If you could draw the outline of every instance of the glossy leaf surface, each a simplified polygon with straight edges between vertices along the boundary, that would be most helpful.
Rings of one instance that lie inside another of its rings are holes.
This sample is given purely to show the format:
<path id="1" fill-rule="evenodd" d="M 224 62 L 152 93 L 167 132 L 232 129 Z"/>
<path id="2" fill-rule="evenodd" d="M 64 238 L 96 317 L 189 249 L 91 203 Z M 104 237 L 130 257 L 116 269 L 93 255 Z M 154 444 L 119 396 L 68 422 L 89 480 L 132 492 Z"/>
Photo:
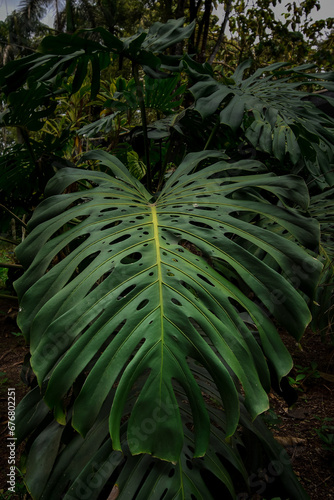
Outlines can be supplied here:
<path id="1" fill-rule="evenodd" d="M 31 234 L 18 248 L 19 259 L 28 270 L 16 284 L 21 303 L 19 323 L 31 346 L 31 363 L 40 383 L 48 383 L 44 401 L 52 407 L 59 422 L 66 422 L 62 401 L 77 379 L 85 374 L 85 382 L 75 400 L 72 421 L 74 428 L 84 435 L 92 428 L 102 406 L 117 382 L 117 387 L 110 411 L 109 428 L 114 448 L 121 450 L 120 425 L 128 393 L 141 375 L 146 374 L 145 382 L 138 394 L 129 419 L 127 435 L 131 454 L 146 453 L 171 461 L 178 461 L 184 442 L 184 432 L 174 386 L 176 382 L 181 385 L 189 400 L 195 431 L 194 457 L 204 456 L 208 446 L 210 429 L 209 418 L 198 383 L 189 366 L 189 358 L 194 359 L 209 372 L 220 393 L 226 416 L 226 436 L 232 436 L 239 422 L 238 379 L 243 386 L 246 406 L 253 418 L 269 407 L 266 392 L 270 386 L 267 360 L 281 377 L 291 369 L 291 359 L 266 312 L 241 292 L 237 285 L 215 269 L 222 265 L 233 270 L 234 275 L 251 290 L 260 302 L 299 339 L 310 320 L 310 314 L 303 298 L 285 278 L 234 240 L 234 236 L 250 243 L 272 257 L 283 272 L 292 279 L 299 268 L 299 288 L 310 295 L 321 269 L 321 264 L 295 243 L 254 223 L 259 216 L 280 225 L 306 246 L 313 247 L 318 237 L 318 226 L 313 220 L 285 207 L 287 200 L 308 205 L 307 189 L 302 180 L 294 176 L 278 177 L 272 174 L 249 174 L 255 162 L 227 163 L 221 153 L 205 151 L 187 156 L 156 199 L 136 180 L 116 158 L 102 152 L 92 152 L 85 155 L 85 160 L 99 160 L 111 173 L 62 168 L 47 187 L 48 197 L 36 211 L 30 225 Z M 149 419 L 154 413 L 158 423 L 154 431 L 144 438 L 137 435 L 137 422 Z M 61 194 L 68 186 L 78 181 L 91 185 L 90 189 Z M 242 319 L 243 315 L 250 316 L 257 330 L 257 340 Z M 170 413 L 168 421 L 159 420 L 167 404 Z M 267 203 L 267 196 L 280 200 L 280 206 Z M 213 163 L 205 168 L 194 171 L 203 160 Z"/>
<path id="2" fill-rule="evenodd" d="M 283 163 L 288 156 L 293 165 L 302 159 L 311 173 L 322 183 L 334 184 L 334 177 L 332 171 L 334 149 L 333 134 L 333 120 L 315 107 L 312 102 L 311 94 L 300 89 L 307 84 L 316 84 L 328 89 L 333 87 L 334 73 L 306 73 L 313 65 L 307 65 L 287 70 L 283 69 L 287 63 L 276 63 L 264 68 L 260 68 L 248 77 L 244 77 L 245 72 L 251 67 L 252 61 L 243 61 L 230 78 L 223 77 L 220 82 L 216 81 L 208 70 L 205 74 L 201 65 L 192 64 L 188 59 L 185 63 L 189 73 L 199 80 L 190 88 L 195 100 L 195 109 L 205 118 L 219 110 L 221 123 L 227 125 L 235 132 L 242 126 L 246 136 L 253 147 L 271 154 Z"/>
<path id="3" fill-rule="evenodd" d="M 186 500 L 192 496 L 197 500 L 211 500 L 224 493 L 224 498 L 235 498 L 236 493 L 247 495 L 249 484 L 248 478 L 257 471 L 243 460 L 241 451 L 246 437 L 248 446 L 252 446 L 254 461 L 262 460 L 265 468 L 269 459 L 276 464 L 277 470 L 275 486 L 283 488 L 290 498 L 301 500 L 307 498 L 293 473 L 286 454 L 259 418 L 253 422 L 240 397 L 240 423 L 245 431 L 236 433 L 227 443 L 225 436 L 226 418 L 223 410 L 217 403 L 220 397 L 209 374 L 195 362 L 191 360 L 190 365 L 202 392 L 206 397 L 206 408 L 210 417 L 210 440 L 208 449 L 204 458 L 191 459 L 194 445 L 194 437 L 191 427 L 191 413 L 185 392 L 179 384 L 174 388 L 182 417 L 185 439 L 179 462 L 175 464 L 155 459 L 146 454 L 131 457 L 126 439 L 127 420 L 121 426 L 121 441 L 124 454 L 113 450 L 108 434 L 108 413 L 115 389 L 113 389 L 102 407 L 98 417 L 85 438 L 70 431 L 71 404 L 67 407 L 68 415 L 66 426 L 50 421 L 47 407 L 41 398 L 38 387 L 33 390 L 22 400 L 17 409 L 17 434 L 19 442 L 32 434 L 27 451 L 27 466 L 26 483 L 29 491 L 36 500 L 81 499 L 86 496 L 93 500 L 108 495 L 110 491 L 117 491 L 119 500 L 143 499 Z M 132 390 L 125 411 L 129 412 L 144 381 L 142 376 Z M 151 418 L 150 423 L 143 421 L 137 426 L 144 436 L 150 433 L 151 427 L 157 423 Z M 38 467 L 32 467 L 38 453 L 39 459 Z M 50 449 L 58 450 L 58 455 L 50 455 Z M 168 407 L 162 418 L 169 419 Z M 235 489 L 233 482 L 236 476 L 238 480 Z M 48 437 L 42 443 L 40 435 Z"/>

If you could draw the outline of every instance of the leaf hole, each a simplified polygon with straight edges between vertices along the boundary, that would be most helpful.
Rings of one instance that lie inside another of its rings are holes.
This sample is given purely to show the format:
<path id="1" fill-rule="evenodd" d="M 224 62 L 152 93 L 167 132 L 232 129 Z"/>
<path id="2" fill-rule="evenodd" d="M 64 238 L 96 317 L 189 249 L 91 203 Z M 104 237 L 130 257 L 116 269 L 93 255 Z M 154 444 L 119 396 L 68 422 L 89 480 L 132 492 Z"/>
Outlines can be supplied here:
<path id="1" fill-rule="evenodd" d="M 182 306 L 181 302 L 174 298 L 172 298 L 171 301 L 173 304 L 180 306 Z"/>
<path id="2" fill-rule="evenodd" d="M 124 241 L 131 237 L 131 235 L 130 234 L 126 234 L 110 242 L 109 245 L 114 245 Z"/>
<path id="3" fill-rule="evenodd" d="M 117 300 L 121 300 L 121 299 L 126 297 L 136 286 L 136 284 L 134 284 L 127 287 L 127 288 L 123 290 L 117 298 Z"/>
<path id="4" fill-rule="evenodd" d="M 122 220 L 117 220 L 113 222 L 108 224 L 107 225 L 102 227 L 101 230 L 102 231 L 117 226 L 122 223 Z"/>
<path id="5" fill-rule="evenodd" d="M 175 468 L 173 468 L 171 469 L 170 470 L 168 474 L 168 477 L 173 477 L 175 474 Z"/>
<path id="6" fill-rule="evenodd" d="M 131 264 L 137 262 L 142 258 L 142 254 L 139 252 L 134 252 L 124 257 L 120 262 L 123 264 Z"/>
<path id="7" fill-rule="evenodd" d="M 149 300 L 148 299 L 144 299 L 137 307 L 136 309 L 139 310 L 143 309 L 149 302 Z"/>
<path id="8" fill-rule="evenodd" d="M 196 330 L 198 333 L 202 332 L 202 329 L 195 319 L 191 317 L 189 317 L 189 320 L 192 325 Z"/>
<path id="9" fill-rule="evenodd" d="M 197 227 L 209 229 L 213 229 L 212 226 L 209 225 L 205 223 L 195 220 L 190 220 L 189 223 Z"/>
<path id="10" fill-rule="evenodd" d="M 209 279 L 204 276 L 200 274 L 197 274 L 197 276 L 208 284 L 214 287 L 215 286 Z"/>
<path id="11" fill-rule="evenodd" d="M 198 297 L 196 292 L 194 288 L 186 282 L 182 280 L 180 280 L 180 285 L 182 286 L 187 290 L 195 297 L 197 298 Z"/>
<path id="12" fill-rule="evenodd" d="M 101 213 L 113 211 L 118 209 L 118 207 L 109 207 L 111 208 L 107 208 L 103 209 L 100 211 Z"/>
<path id="13" fill-rule="evenodd" d="M 160 499 L 158 500 L 163 500 L 163 497 L 164 499 L 168 491 L 168 489 L 166 488 L 160 497 Z"/>

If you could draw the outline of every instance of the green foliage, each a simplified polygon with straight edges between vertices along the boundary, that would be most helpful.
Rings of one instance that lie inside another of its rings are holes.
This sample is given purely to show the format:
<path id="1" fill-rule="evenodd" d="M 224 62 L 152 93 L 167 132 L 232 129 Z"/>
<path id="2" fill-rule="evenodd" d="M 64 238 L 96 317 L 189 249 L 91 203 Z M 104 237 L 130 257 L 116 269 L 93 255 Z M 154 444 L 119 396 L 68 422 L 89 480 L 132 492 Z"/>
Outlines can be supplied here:
<path id="1" fill-rule="evenodd" d="M 333 123 L 310 103 L 300 100 L 309 94 L 298 90 L 301 85 L 316 84 L 332 89 L 333 74 L 309 74 L 309 65 L 287 70 L 282 63 L 264 68 L 244 78 L 249 62 L 242 63 L 231 77 L 216 75 L 208 63 L 200 64 L 190 57 L 163 53 L 193 34 L 194 24 L 184 27 L 183 19 L 154 24 L 150 29 L 122 39 L 100 27 L 44 39 L 37 54 L 9 63 L 0 73 L 0 81 L 7 103 L 1 122 L 23 131 L 24 144 L 17 148 L 22 161 L 15 165 L 13 151 L 2 159 L 14 184 L 14 172 L 32 171 L 37 164 L 44 175 L 42 184 L 49 180 L 44 198 L 28 224 L 29 234 L 16 252 L 26 272 L 15 284 L 20 300 L 19 324 L 31 348 L 30 364 L 40 384 L 24 398 L 17 410 L 17 440 L 28 438 L 26 484 L 34 499 L 80 498 L 84 486 L 90 498 L 141 498 L 216 498 L 215 482 L 228 498 L 251 491 L 248 478 L 273 460 L 280 464 L 279 486 L 290 499 L 305 499 L 305 494 L 260 416 L 267 408 L 271 376 L 279 380 L 290 371 L 293 363 L 274 326 L 280 322 L 298 341 L 311 320 L 309 305 L 323 267 L 318 255 L 320 239 L 319 223 L 310 217 L 308 185 L 295 173 L 302 173 L 314 190 L 332 183 Z M 112 78 L 115 61 L 121 70 L 126 61 L 131 64 L 132 78 Z M 252 148 L 258 160 L 245 158 L 242 147 Z M 77 166 L 67 160 L 78 156 Z"/>
<path id="2" fill-rule="evenodd" d="M 333 233 L 334 221 L 334 211 L 332 198 L 334 189 L 332 188 L 312 197 L 309 209 L 310 214 L 318 220 L 320 224 L 321 230 L 320 257 L 324 264 L 317 289 L 311 306 L 312 316 L 313 316 L 311 326 L 315 331 L 319 331 L 324 340 L 328 333 L 333 343 L 334 341 L 334 243 Z"/>
<path id="3" fill-rule="evenodd" d="M 266 204 L 265 192 L 274 194 L 284 203 L 294 195 L 301 204 L 306 192 L 299 179 L 291 177 L 277 179 L 274 175 L 248 175 L 257 165 L 252 162 L 227 163 L 221 153 L 213 151 L 189 155 L 169 179 L 156 201 L 118 160 L 101 152 L 89 153 L 84 159 L 99 159 L 109 173 L 63 168 L 48 186 L 49 197 L 36 211 L 30 225 L 31 233 L 18 249 L 18 256 L 28 271 L 16 284 L 22 308 L 18 321 L 31 347 L 31 364 L 45 393 L 44 400 L 54 409 L 56 420 L 65 426 L 69 416 L 64 407 L 66 395 L 76 380 L 83 377 L 89 363 L 91 371 L 75 398 L 72 424 L 83 436 L 89 436 L 102 411 L 110 413 L 109 426 L 114 449 L 122 450 L 122 418 L 131 387 L 136 386 L 136 400 L 127 423 L 127 441 L 131 454 L 147 453 L 172 462 L 178 461 L 186 442 L 182 406 L 177 400 L 172 380 L 176 380 L 188 397 L 194 424 L 194 457 L 202 457 L 209 447 L 210 419 L 190 360 L 207 370 L 218 389 L 226 420 L 224 426 L 225 436 L 233 435 L 239 422 L 240 405 L 235 384 L 235 376 L 242 383 L 245 393 L 245 404 L 253 419 L 268 407 L 266 392 L 270 386 L 266 357 L 275 368 L 279 378 L 291 369 L 291 360 L 270 319 L 231 282 L 215 270 L 215 262 L 227 264 L 298 339 L 310 318 L 305 302 L 287 281 L 233 241 L 229 234 L 240 235 L 267 251 L 288 274 L 291 265 L 307 261 L 313 268 L 300 287 L 310 291 L 321 265 L 295 244 L 284 238 L 250 224 L 257 212 L 280 223 L 307 245 L 315 238 L 309 234 L 311 221 L 286 208 Z M 137 432 L 137 422 L 149 419 L 157 413 L 156 429 L 148 434 Z M 80 179 L 90 182 L 92 189 L 60 195 L 65 188 Z M 37 467 L 33 466 L 30 487 L 38 499 L 46 480 L 34 476 Z M 242 312 L 251 317 L 261 339 L 259 345 L 242 320 Z M 55 422 L 47 432 L 55 433 L 55 454 L 64 428 Z M 67 247 L 72 251 L 44 275 L 58 253 Z M 212 157 L 215 162 L 205 169 L 191 174 L 201 160 Z M 289 300 L 279 303 L 271 298 L 279 288 Z M 167 422 L 160 419 L 167 400 L 170 410 Z M 258 196 L 251 202 L 247 199 L 250 188 Z M 64 226 L 73 228 L 59 234 L 59 229 Z M 197 255 L 188 250 L 189 246 L 198 249 Z M 59 342 L 55 340 L 61 331 L 65 332 Z M 113 394 L 113 386 L 117 380 L 117 391 Z M 230 490 L 230 480 L 223 480 Z"/>
<path id="4" fill-rule="evenodd" d="M 294 65 L 304 63 L 316 63 L 318 67 L 324 70 L 331 70 L 333 66 L 333 48 L 326 42 L 326 37 L 330 38 L 333 28 L 334 18 L 314 20 L 312 16 L 315 10 L 319 10 L 321 5 L 319 0 L 308 0 L 300 2 L 292 1 L 285 4 L 280 0 L 258 0 L 250 5 L 243 0 L 234 0 L 232 3 L 234 8 L 229 21 L 229 27 L 233 43 L 237 50 L 229 51 L 225 49 L 223 53 L 224 61 L 230 66 L 235 67 L 243 60 L 250 57 L 255 60 L 256 68 L 284 60 Z M 274 8 L 279 4 L 285 5 L 283 16 L 278 16 Z"/>
<path id="5" fill-rule="evenodd" d="M 308 381 L 309 382 L 320 377 L 319 371 L 317 369 L 317 362 L 312 362 L 310 366 L 306 367 L 299 365 L 295 365 L 294 370 L 295 374 L 293 377 L 289 375 L 288 379 L 289 383 L 299 391 L 303 391 L 306 389 L 304 384 Z"/>
<path id="6" fill-rule="evenodd" d="M 280 418 L 272 408 L 269 408 L 264 414 L 262 418 L 265 423 L 269 429 L 273 428 L 271 429 L 279 430 L 279 427 L 282 422 L 281 418 Z"/>
<path id="7" fill-rule="evenodd" d="M 85 438 L 71 431 L 69 418 L 72 412 L 72 403 L 67 399 L 68 420 L 65 427 L 50 419 L 48 408 L 42 400 L 37 387 L 24 398 L 17 411 L 17 436 L 20 441 L 35 429 L 35 436 L 28 443 L 27 478 L 28 489 L 34 496 L 56 500 L 66 491 L 64 499 L 82 498 L 84 494 L 93 499 L 107 497 L 111 491 L 120 495 L 116 498 L 127 500 L 138 498 L 178 498 L 188 499 L 192 495 L 200 499 L 207 498 L 211 500 L 222 494 L 235 498 L 237 491 L 245 495 L 249 488 L 249 474 L 258 472 L 256 467 L 265 464 L 264 460 L 276 460 L 282 481 L 290 498 L 307 499 L 303 491 L 293 475 L 287 456 L 260 419 L 252 421 L 240 397 L 240 421 L 243 431 L 226 440 L 226 421 L 224 413 L 212 405 L 205 405 L 210 416 L 211 427 L 209 447 L 205 456 L 197 459 L 191 458 L 194 450 L 194 439 L 186 392 L 180 384 L 175 384 L 174 391 L 182 413 L 185 444 L 177 464 L 156 459 L 147 454 L 131 456 L 126 438 L 128 420 L 124 418 L 121 428 L 121 439 L 123 454 L 113 449 L 108 434 L 108 418 L 110 402 L 114 396 L 114 387 L 102 408 L 98 418 Z M 170 401 L 165 401 L 163 414 L 154 413 L 150 419 L 138 421 L 137 434 L 148 438 L 158 423 L 167 421 L 174 408 Z M 208 372 L 192 360 L 190 366 L 203 393 L 209 398 L 220 399 L 220 395 Z M 243 457 L 244 445 L 252 452 L 253 469 L 249 469 Z M 126 412 L 131 413 L 131 406 L 136 402 L 136 385 L 130 393 Z M 63 452 L 57 454 L 59 445 Z M 237 482 L 232 481 L 234 477 L 238 478 Z"/>
<path id="8" fill-rule="evenodd" d="M 328 89 L 333 89 L 334 74 L 309 74 L 304 72 L 313 66 L 305 66 L 288 70 L 282 70 L 287 63 L 278 63 L 268 67 L 259 69 L 249 77 L 244 78 L 244 73 L 251 65 L 252 61 L 244 61 L 229 79 L 223 78 L 222 82 L 218 82 L 209 74 L 203 73 L 203 68 L 192 64 L 191 71 L 200 81 L 190 88 L 195 100 L 195 109 L 205 118 L 218 110 L 220 123 L 227 125 L 235 133 L 241 126 L 244 135 L 254 148 L 273 156 L 283 165 L 286 161 L 288 155 L 292 165 L 297 165 L 296 171 L 300 172 L 304 165 L 315 180 L 323 186 L 334 185 L 334 175 L 332 171 L 334 153 L 333 130 L 333 121 L 317 110 L 309 101 L 301 100 L 310 94 L 298 90 L 303 84 L 316 82 Z"/>
<path id="9" fill-rule="evenodd" d="M 315 430 L 316 433 L 322 442 L 322 445 L 323 449 L 328 451 L 334 453 L 334 427 L 333 423 L 333 418 L 329 417 L 327 417 L 323 419 L 318 418 L 322 423 L 321 427 Z"/>

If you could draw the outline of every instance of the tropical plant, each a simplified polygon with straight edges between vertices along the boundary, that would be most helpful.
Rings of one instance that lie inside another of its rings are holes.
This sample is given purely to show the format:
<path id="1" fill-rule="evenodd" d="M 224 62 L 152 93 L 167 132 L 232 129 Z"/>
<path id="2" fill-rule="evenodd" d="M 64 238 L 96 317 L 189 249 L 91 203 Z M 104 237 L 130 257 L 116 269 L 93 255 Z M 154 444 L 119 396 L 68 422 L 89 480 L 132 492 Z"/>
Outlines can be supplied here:
<path id="1" fill-rule="evenodd" d="M 195 108 L 204 119 L 219 110 L 218 123 L 226 125 L 236 134 L 242 127 L 242 134 L 254 148 L 277 159 L 281 165 L 289 165 L 288 170 L 299 174 L 304 167 L 310 172 L 309 181 L 319 183 L 322 188 L 332 186 L 334 182 L 333 165 L 334 152 L 333 131 L 333 120 L 325 114 L 321 114 L 312 103 L 305 99 L 311 94 L 299 89 L 304 85 L 318 82 L 326 89 L 333 90 L 333 73 L 321 73 L 315 74 L 305 73 L 314 65 L 308 65 L 286 70 L 287 63 L 277 63 L 265 68 L 260 68 L 245 79 L 245 72 L 253 65 L 251 60 L 245 60 L 229 78 L 222 75 L 222 82 L 217 81 L 209 70 L 204 71 L 202 66 L 186 59 L 183 63 L 192 76 L 199 81 L 190 89 L 195 99 Z M 333 103 L 332 98 L 323 95 L 323 100 Z"/>
<path id="2" fill-rule="evenodd" d="M 312 318 L 312 328 L 320 333 L 325 340 L 328 334 L 333 344 L 334 342 L 334 211 L 332 198 L 334 189 L 332 188 L 313 196 L 312 195 L 309 210 L 310 214 L 318 220 L 321 228 L 320 257 L 324 265 L 314 299 L 311 306 Z"/>
<path id="3" fill-rule="evenodd" d="M 116 159 L 102 152 L 88 153 L 82 160 L 100 160 L 109 173 L 77 169 L 61 169 L 48 186 L 49 196 L 36 211 L 30 223 L 30 236 L 18 247 L 17 254 L 27 270 L 16 286 L 21 305 L 19 324 L 31 347 L 31 365 L 43 390 L 44 400 L 54 412 L 55 421 L 45 428 L 32 446 L 27 464 L 27 484 L 34 498 L 57 498 L 48 479 L 53 467 L 58 471 L 57 449 L 62 450 L 61 436 L 71 417 L 73 427 L 83 436 L 91 436 L 99 419 L 108 420 L 114 450 L 122 451 L 122 423 L 126 417 L 127 445 L 132 455 L 145 454 L 174 463 L 179 462 L 189 433 L 184 426 L 184 420 L 191 422 L 191 458 L 204 457 L 210 442 L 210 410 L 203 399 L 197 378 L 202 371 L 217 388 L 216 397 L 224 409 L 223 438 L 233 436 L 240 422 L 239 379 L 245 392 L 243 407 L 250 420 L 269 407 L 266 392 L 270 386 L 268 362 L 280 378 L 291 370 L 291 359 L 270 320 L 262 309 L 244 295 L 227 275 L 239 277 L 270 311 L 299 339 L 310 317 L 305 301 L 283 277 L 233 241 L 232 235 L 240 235 L 272 256 L 287 274 L 292 264 L 299 266 L 306 262 L 313 270 L 303 281 L 301 288 L 310 293 L 322 265 L 294 243 L 251 223 L 257 214 L 279 223 L 307 246 L 313 245 L 312 221 L 288 209 L 266 203 L 266 193 L 277 196 L 285 205 L 288 198 L 300 203 L 307 197 L 302 181 L 295 177 L 277 178 L 272 174 L 250 174 L 258 165 L 253 162 L 227 163 L 221 152 L 207 151 L 187 156 L 156 199 Z M 36 459 L 45 461 L 38 443 L 50 434 L 55 438 L 53 459 L 38 474 Z M 235 494 L 230 475 L 209 467 L 211 471 Z M 91 187 L 62 195 L 63 190 L 77 181 Z M 212 165 L 194 172 L 200 161 L 210 158 L 214 161 Z M 50 269 L 61 250 L 68 255 Z M 301 494 L 296 482 L 290 478 L 289 487 Z M 178 474 L 173 480 L 180 492 L 182 480 Z M 235 466 L 233 449 L 224 453 Z M 175 391 L 188 401 L 186 406 L 177 399 Z M 70 394 L 73 410 L 65 409 Z M 34 393 L 32 412 L 37 401 L 40 393 Z M 121 494 L 128 499 L 129 490 L 124 489 Z M 97 490 L 96 496 L 107 481 L 107 477 Z M 60 484 L 56 495 L 65 493 Z M 204 495 L 203 483 L 197 494 Z M 279 292 L 285 300 L 276 300 Z M 145 429 L 138 433 L 138 423 Z M 76 443 L 83 443 L 78 433 Z M 180 493 L 180 498 L 187 498 L 187 493 Z M 166 404 L 169 412 L 165 420 Z"/>
<path id="4" fill-rule="evenodd" d="M 277 477 L 283 492 L 292 499 L 306 498 L 281 449 L 264 426 L 260 416 L 268 407 L 267 392 L 273 379 L 278 381 L 292 369 L 292 359 L 278 336 L 276 321 L 299 340 L 311 318 L 307 303 L 312 297 L 323 266 L 318 257 L 320 225 L 308 215 L 309 195 L 305 180 L 291 173 L 270 172 L 270 166 L 294 154 L 288 130 L 295 134 L 294 148 L 304 133 L 314 151 L 319 143 L 314 134 L 306 134 L 303 118 L 299 75 L 307 82 L 320 82 L 319 75 L 305 74 L 306 68 L 262 77 L 265 72 L 281 70 L 281 66 L 264 70 L 245 80 L 241 77 L 248 64 L 243 64 L 230 79 L 223 76 L 217 82 L 209 65 L 197 63 L 188 56 L 165 56 L 164 51 L 190 35 L 194 26 L 183 27 L 183 20 L 155 24 L 149 30 L 121 40 L 100 28 L 44 39 L 39 53 L 8 64 L 0 74 L 8 104 L 2 124 L 34 128 L 38 133 L 63 104 L 59 96 L 79 92 L 91 78 L 90 99 L 100 99 L 100 73 L 110 65 L 110 54 L 122 65 L 123 59 L 130 61 L 135 84 L 118 80 L 119 88 L 103 103 L 116 113 L 139 107 L 144 154 L 125 148 L 123 153 L 134 175 L 114 156 L 102 150 L 85 152 L 76 166 L 59 158 L 51 167 L 57 174 L 47 183 L 46 198 L 38 207 L 28 225 L 28 236 L 16 251 L 26 273 L 14 284 L 20 300 L 19 324 L 31 348 L 30 364 L 39 382 L 18 407 L 17 439 L 28 438 L 26 484 L 35 499 L 106 498 L 217 498 L 217 488 L 230 496 L 258 492 L 251 478 L 275 462 L 280 468 L 269 474 L 266 496 L 273 476 Z M 269 102 L 286 127 L 276 146 L 276 122 L 266 140 L 272 144 L 264 163 L 238 155 L 238 141 L 247 142 L 252 124 L 265 118 Z M 170 84 L 179 80 L 175 73 L 184 70 L 189 77 L 195 102 L 180 111 Z M 306 103 L 313 130 L 322 134 L 322 140 L 331 151 L 330 122 L 310 103 Z M 159 159 L 152 166 L 152 150 L 162 137 L 166 142 Z M 163 119 L 148 122 L 148 108 L 165 115 Z M 16 105 L 16 95 L 30 112 L 22 118 Z M 236 150 L 232 160 L 221 150 L 229 137 L 228 151 Z M 103 125 L 96 121 L 92 130 L 103 137 Z M 175 152 L 173 167 L 165 176 L 171 152 Z M 34 143 L 28 138 L 25 147 L 34 154 Z M 285 101 L 272 96 L 284 88 Z M 159 99 L 149 94 L 150 86 L 159 92 Z M 334 76 L 327 74 L 323 86 L 329 85 Z M 191 133 L 200 138 L 192 149 Z M 329 175 L 329 159 L 321 171 Z M 102 42 L 89 38 L 98 34 Z"/>
<path id="5" fill-rule="evenodd" d="M 298 2 L 294 0 L 285 3 L 281 0 L 257 0 L 251 3 L 243 0 L 233 0 L 231 12 L 228 21 L 228 25 L 230 32 L 230 39 L 222 39 L 222 53 L 225 64 L 235 67 L 244 60 L 251 57 L 257 68 L 283 60 L 295 65 L 306 63 L 315 63 L 323 70 L 331 70 L 333 66 L 333 51 L 329 44 L 323 45 L 324 39 L 330 38 L 330 34 L 333 27 L 334 18 L 315 20 L 313 16 L 314 12 L 321 10 L 321 2 L 317 0 L 305 0 Z M 277 7 L 279 3 L 286 8 L 280 17 L 277 13 Z M 231 42 L 236 49 L 232 52 L 226 49 Z"/>

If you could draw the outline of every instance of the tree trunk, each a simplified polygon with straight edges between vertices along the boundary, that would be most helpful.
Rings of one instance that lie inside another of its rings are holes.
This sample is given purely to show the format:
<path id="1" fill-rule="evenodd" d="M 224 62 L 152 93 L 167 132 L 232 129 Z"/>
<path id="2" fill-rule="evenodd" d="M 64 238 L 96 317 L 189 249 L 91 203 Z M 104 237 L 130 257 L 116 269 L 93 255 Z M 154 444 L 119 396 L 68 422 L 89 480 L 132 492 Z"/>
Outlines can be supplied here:
<path id="1" fill-rule="evenodd" d="M 201 47 L 198 58 L 200 62 L 204 62 L 206 57 L 205 56 L 208 36 L 210 23 L 210 17 L 211 13 L 212 1 L 210 0 L 205 0 L 205 7 L 203 16 L 199 32 L 199 35 L 197 39 L 197 46 L 199 51 L 200 43 L 201 38 L 202 40 Z"/>
<path id="2" fill-rule="evenodd" d="M 184 17 L 185 13 L 184 14 L 185 6 L 185 0 L 178 0 L 177 5 L 175 16 L 176 19 L 178 19 L 182 17 Z"/>
<path id="3" fill-rule="evenodd" d="M 209 59 L 209 63 L 212 64 L 219 50 L 224 38 L 226 28 L 232 8 L 232 0 L 227 0 L 226 5 L 225 15 L 221 27 L 218 39 L 216 43 L 212 53 Z"/>
<path id="4" fill-rule="evenodd" d="M 189 9 L 190 17 L 189 21 L 190 23 L 195 19 L 197 18 L 198 12 L 199 9 L 202 2 L 202 0 L 198 0 L 197 4 L 195 0 L 190 0 Z M 189 50 L 187 51 L 191 52 L 189 53 L 196 52 L 195 35 L 195 30 L 194 30 L 189 40 Z"/>
<path id="5" fill-rule="evenodd" d="M 72 0 L 66 0 L 66 32 L 68 33 L 72 33 L 75 31 L 73 15 L 73 9 Z"/>

